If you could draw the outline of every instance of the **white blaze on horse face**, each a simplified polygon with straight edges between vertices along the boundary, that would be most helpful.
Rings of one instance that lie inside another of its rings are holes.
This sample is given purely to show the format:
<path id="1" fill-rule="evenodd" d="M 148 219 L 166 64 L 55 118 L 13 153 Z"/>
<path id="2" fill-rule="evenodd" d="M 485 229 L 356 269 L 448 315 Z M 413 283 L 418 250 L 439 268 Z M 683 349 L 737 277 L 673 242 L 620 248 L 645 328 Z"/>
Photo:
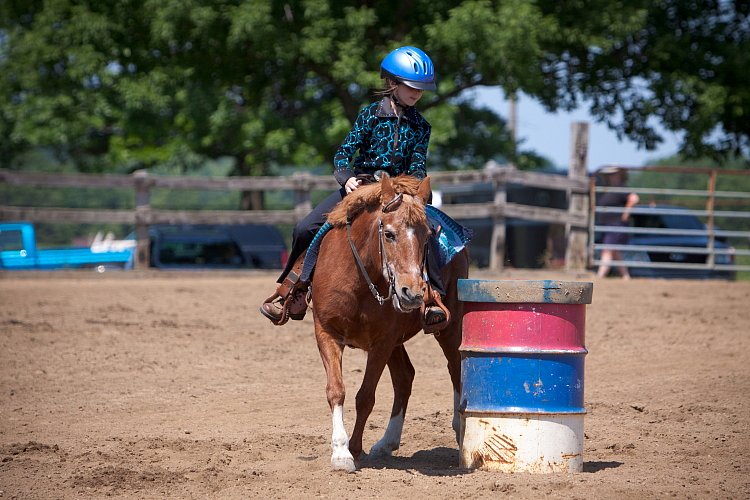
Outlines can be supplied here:
<path id="1" fill-rule="evenodd" d="M 343 417 L 343 405 L 336 405 L 332 411 L 332 441 L 331 439 L 332 453 L 331 462 L 333 470 L 344 470 L 350 472 L 356 470 L 353 457 L 349 451 L 349 439 L 345 429 Z"/>
<path id="2" fill-rule="evenodd" d="M 410 274 L 419 275 L 421 274 L 421 260 L 419 257 L 418 251 L 420 247 L 416 241 L 417 237 L 413 228 L 409 228 L 406 233 L 406 237 L 409 242 L 409 248 L 411 248 L 415 258 L 410 259 L 411 265 L 409 270 Z"/>
<path id="3" fill-rule="evenodd" d="M 407 263 L 404 265 L 403 274 L 408 277 L 415 278 L 421 276 L 421 260 L 419 257 L 419 250 L 420 246 L 416 243 L 416 236 L 414 228 L 407 228 L 401 237 L 405 239 L 408 243 L 407 245 L 401 244 L 398 249 L 401 261 Z M 398 277 L 401 273 L 396 273 L 394 268 L 394 274 Z"/>
<path id="4" fill-rule="evenodd" d="M 383 276 L 389 280 L 389 267 L 394 280 L 394 289 L 393 304 L 397 311 L 409 312 L 421 306 L 422 274 L 420 253 L 421 245 L 419 245 L 415 229 L 410 227 L 403 229 L 398 233 L 390 224 L 386 224 L 385 231 L 398 235 L 396 252 L 392 247 L 389 251 L 386 244 L 386 255 L 383 264 Z M 400 265 L 398 269 L 395 264 Z"/>

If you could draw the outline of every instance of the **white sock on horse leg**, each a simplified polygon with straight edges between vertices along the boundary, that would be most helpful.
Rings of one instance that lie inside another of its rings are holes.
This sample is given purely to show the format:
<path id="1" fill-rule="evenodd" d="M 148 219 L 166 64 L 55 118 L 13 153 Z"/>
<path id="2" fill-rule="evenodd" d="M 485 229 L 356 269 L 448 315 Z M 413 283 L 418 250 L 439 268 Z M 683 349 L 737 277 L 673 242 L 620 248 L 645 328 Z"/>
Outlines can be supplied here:
<path id="1" fill-rule="evenodd" d="M 398 414 L 390 418 L 388 425 L 383 437 L 371 448 L 370 455 L 373 456 L 390 456 L 392 452 L 399 448 L 405 418 L 403 411 Z"/>
<path id="2" fill-rule="evenodd" d="M 332 441 L 331 439 L 332 453 L 331 462 L 333 470 L 344 470 L 350 472 L 356 470 L 353 457 L 349 450 L 349 439 L 345 429 L 343 414 L 343 405 L 337 405 L 333 408 L 332 415 Z"/>

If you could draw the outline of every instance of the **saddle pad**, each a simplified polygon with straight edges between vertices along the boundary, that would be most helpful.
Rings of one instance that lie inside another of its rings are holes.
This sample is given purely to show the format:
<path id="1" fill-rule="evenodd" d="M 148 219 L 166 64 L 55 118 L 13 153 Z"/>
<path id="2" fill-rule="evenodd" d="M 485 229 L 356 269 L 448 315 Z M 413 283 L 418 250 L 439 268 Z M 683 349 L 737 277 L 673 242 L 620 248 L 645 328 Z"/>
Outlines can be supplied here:
<path id="1" fill-rule="evenodd" d="M 434 232 L 437 236 L 439 249 L 439 256 L 438 260 L 441 268 L 448 264 L 457 254 L 461 252 L 472 238 L 473 234 L 472 230 L 463 226 L 446 214 L 437 208 L 431 205 L 425 207 L 428 220 Z"/>

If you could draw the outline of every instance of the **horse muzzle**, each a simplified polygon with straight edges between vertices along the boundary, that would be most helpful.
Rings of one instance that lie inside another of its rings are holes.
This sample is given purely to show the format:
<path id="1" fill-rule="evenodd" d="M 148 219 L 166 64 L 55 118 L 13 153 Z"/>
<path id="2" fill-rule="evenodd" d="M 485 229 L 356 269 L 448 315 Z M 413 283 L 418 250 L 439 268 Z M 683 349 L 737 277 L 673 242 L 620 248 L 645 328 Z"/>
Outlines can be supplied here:
<path id="1" fill-rule="evenodd" d="M 393 295 L 393 303 L 396 310 L 406 313 L 413 311 L 421 307 L 424 297 L 422 291 L 415 293 L 408 287 L 403 286 Z"/>

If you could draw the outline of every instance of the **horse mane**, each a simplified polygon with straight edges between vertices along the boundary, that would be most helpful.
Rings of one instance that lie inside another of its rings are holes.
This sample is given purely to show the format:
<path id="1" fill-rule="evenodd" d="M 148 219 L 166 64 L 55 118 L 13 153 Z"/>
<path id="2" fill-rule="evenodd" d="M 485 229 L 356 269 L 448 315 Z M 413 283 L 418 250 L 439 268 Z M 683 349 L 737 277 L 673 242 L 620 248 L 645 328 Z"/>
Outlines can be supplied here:
<path id="1" fill-rule="evenodd" d="M 337 227 L 346 225 L 348 220 L 352 220 L 365 211 L 371 211 L 382 206 L 390 200 L 382 200 L 381 183 L 372 183 L 360 187 L 343 198 L 329 214 L 326 221 Z M 402 210 L 404 222 L 409 225 L 426 224 L 426 217 L 424 201 L 417 195 L 420 179 L 403 175 L 389 179 L 396 194 L 403 194 L 400 211 Z"/>

